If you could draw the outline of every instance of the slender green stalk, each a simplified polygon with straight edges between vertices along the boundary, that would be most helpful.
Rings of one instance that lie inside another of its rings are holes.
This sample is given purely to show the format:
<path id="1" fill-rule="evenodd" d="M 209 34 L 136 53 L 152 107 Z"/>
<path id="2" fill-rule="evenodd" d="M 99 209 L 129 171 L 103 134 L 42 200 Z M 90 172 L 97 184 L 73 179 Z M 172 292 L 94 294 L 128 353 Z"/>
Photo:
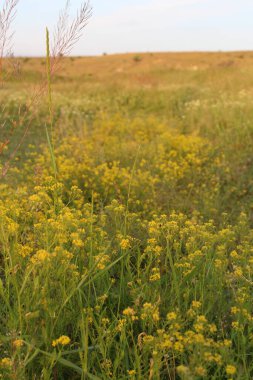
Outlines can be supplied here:
<path id="1" fill-rule="evenodd" d="M 56 163 L 54 150 L 53 135 L 53 113 L 52 92 L 52 87 L 51 72 L 51 68 L 50 47 L 50 40 L 49 31 L 47 27 L 46 30 L 46 55 L 47 77 L 47 91 L 48 99 L 49 117 L 50 133 L 49 133 L 47 125 L 45 126 L 46 130 L 47 141 L 48 143 L 51 159 L 53 169 L 54 173 L 55 179 L 57 178 L 57 167 Z"/>

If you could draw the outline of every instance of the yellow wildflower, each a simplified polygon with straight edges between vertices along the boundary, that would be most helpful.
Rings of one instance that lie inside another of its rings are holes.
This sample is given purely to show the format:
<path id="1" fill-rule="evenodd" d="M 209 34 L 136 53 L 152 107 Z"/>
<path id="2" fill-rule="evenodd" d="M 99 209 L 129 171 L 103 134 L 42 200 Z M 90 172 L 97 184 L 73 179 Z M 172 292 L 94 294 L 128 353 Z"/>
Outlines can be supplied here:
<path id="1" fill-rule="evenodd" d="M 19 348 L 23 346 L 24 342 L 22 341 L 24 340 L 18 339 L 13 341 L 13 345 L 15 348 Z"/>
<path id="2" fill-rule="evenodd" d="M 201 306 L 201 302 L 197 301 L 192 301 L 192 308 L 197 309 L 199 309 Z"/>
<path id="3" fill-rule="evenodd" d="M 98 301 L 102 303 L 104 303 L 108 297 L 108 295 L 106 294 L 101 295 L 99 298 L 98 296 Z"/>
<path id="4" fill-rule="evenodd" d="M 152 271 L 152 273 L 149 278 L 150 282 L 154 282 L 160 280 L 160 269 L 158 268 L 153 268 Z"/>
<path id="5" fill-rule="evenodd" d="M 36 194 L 35 194 L 29 197 L 29 199 L 30 201 L 35 203 L 39 203 L 41 200 L 40 196 Z"/>
<path id="6" fill-rule="evenodd" d="M 206 377 L 206 369 L 204 367 L 200 366 L 199 366 L 195 368 L 195 371 L 196 375 L 204 377 L 205 375 Z"/>
<path id="7" fill-rule="evenodd" d="M 129 307 L 127 308 L 123 311 L 123 315 L 128 316 L 134 316 L 135 314 L 135 312 L 133 308 Z"/>
<path id="8" fill-rule="evenodd" d="M 203 315 L 201 315 L 197 317 L 197 322 L 200 323 L 206 323 L 207 321 L 206 317 Z"/>
<path id="9" fill-rule="evenodd" d="M 172 321 L 177 319 L 177 314 L 175 312 L 171 312 L 167 314 L 167 319 L 168 321 Z"/>
<path id="10" fill-rule="evenodd" d="M 176 351 L 181 352 L 181 354 L 184 350 L 184 347 L 182 343 L 180 342 L 176 342 L 174 345 L 175 352 Z"/>
<path id="11" fill-rule="evenodd" d="M 233 321 L 231 325 L 232 325 L 233 329 L 238 330 L 240 326 L 238 321 Z"/>
<path id="12" fill-rule="evenodd" d="M 217 332 L 217 328 L 215 324 L 210 324 L 209 327 L 211 333 L 213 333 Z"/>
<path id="13" fill-rule="evenodd" d="M 120 243 L 120 247 L 124 250 L 128 249 L 129 247 L 130 249 L 130 240 L 128 239 L 122 239 Z"/>
<path id="14" fill-rule="evenodd" d="M 52 346 L 55 347 L 59 345 L 64 346 L 69 344 L 71 340 L 70 339 L 68 336 L 62 335 L 62 336 L 52 342 Z"/>
<path id="15" fill-rule="evenodd" d="M 31 262 L 34 264 L 38 264 L 42 263 L 47 260 L 49 260 L 51 256 L 50 255 L 47 251 L 43 250 L 38 250 L 36 254 L 31 258 Z"/>
<path id="16" fill-rule="evenodd" d="M 11 367 L 12 365 L 12 361 L 11 359 L 6 357 L 6 358 L 1 359 L 0 364 L 1 367 Z"/>
<path id="17" fill-rule="evenodd" d="M 110 262 L 110 258 L 109 255 L 101 254 L 97 256 L 96 255 L 95 260 L 97 264 L 97 268 L 100 270 L 101 270 L 105 269 L 106 265 Z"/>
<path id="18" fill-rule="evenodd" d="M 196 332 L 200 332 L 204 330 L 204 327 L 202 323 L 195 323 L 194 326 L 194 330 L 195 328 Z"/>
<path id="19" fill-rule="evenodd" d="M 215 353 L 213 357 L 214 361 L 219 365 L 223 364 L 222 363 L 222 358 L 220 354 Z"/>
<path id="20" fill-rule="evenodd" d="M 159 311 L 157 306 L 153 305 L 150 303 L 145 303 L 144 302 L 143 309 L 141 316 L 142 321 L 143 320 L 149 317 L 151 317 L 155 323 L 156 322 L 160 320 L 160 318 Z"/>
<path id="21" fill-rule="evenodd" d="M 229 375 L 234 375 L 236 372 L 236 367 L 232 365 L 227 365 L 226 368 L 226 373 Z"/>
<path id="22" fill-rule="evenodd" d="M 232 258 L 237 258 L 240 256 L 238 254 L 235 250 L 231 252 L 230 255 Z"/>
<path id="23" fill-rule="evenodd" d="M 20 246 L 19 251 L 20 256 L 22 256 L 24 258 L 28 256 L 32 253 L 33 249 L 30 247 L 26 245 L 24 246 Z"/>
<path id="24" fill-rule="evenodd" d="M 80 239 L 74 239 L 72 242 L 74 246 L 76 246 L 78 248 L 82 248 L 84 245 L 83 241 Z"/>
<path id="25" fill-rule="evenodd" d="M 240 277 L 244 274 L 243 273 L 242 268 L 238 267 L 235 267 L 234 272 L 235 276 Z"/>
<path id="26" fill-rule="evenodd" d="M 118 321 L 118 324 L 116 328 L 117 331 L 120 332 L 122 331 L 126 323 L 126 319 L 122 319 Z"/>
<path id="27" fill-rule="evenodd" d="M 154 337 L 150 335 L 145 335 L 143 338 L 143 343 L 148 344 L 154 341 Z"/>
<path id="28" fill-rule="evenodd" d="M 235 307 L 231 307 L 231 314 L 236 314 L 240 312 L 240 309 L 238 307 L 234 306 Z"/>
<path id="29" fill-rule="evenodd" d="M 158 309 L 156 308 L 152 314 L 152 317 L 154 322 L 158 322 L 160 319 L 160 317 Z"/>
<path id="30" fill-rule="evenodd" d="M 205 339 L 203 335 L 204 334 L 198 333 L 196 335 L 195 333 L 194 340 L 195 342 L 200 344 L 204 344 L 205 343 Z"/>
<path id="31" fill-rule="evenodd" d="M 215 259 L 214 262 L 215 267 L 218 268 L 222 267 L 223 261 L 219 259 Z"/>
<path id="32" fill-rule="evenodd" d="M 190 371 L 189 372 L 189 368 L 183 365 L 180 365 L 177 367 L 177 371 L 179 375 L 184 375 L 182 376 L 188 375 Z"/>
<path id="33" fill-rule="evenodd" d="M 172 338 L 168 337 L 170 336 L 165 335 L 164 338 L 164 342 L 163 340 L 160 344 L 161 349 L 171 349 L 173 346 Z"/>
<path id="34" fill-rule="evenodd" d="M 223 345 L 226 347 L 231 347 L 232 345 L 232 341 L 227 339 L 226 338 L 223 342 Z"/>
<path id="35" fill-rule="evenodd" d="M 213 354 L 212 356 L 211 352 L 205 352 L 204 355 L 204 359 L 208 362 L 212 362 L 214 359 Z"/>

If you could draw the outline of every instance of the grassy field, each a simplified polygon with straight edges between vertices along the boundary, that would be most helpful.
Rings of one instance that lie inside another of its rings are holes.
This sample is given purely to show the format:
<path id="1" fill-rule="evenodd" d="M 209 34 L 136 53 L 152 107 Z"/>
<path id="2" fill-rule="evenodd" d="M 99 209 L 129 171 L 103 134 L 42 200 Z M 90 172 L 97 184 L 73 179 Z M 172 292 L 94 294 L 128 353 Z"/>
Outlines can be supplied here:
<path id="1" fill-rule="evenodd" d="M 45 130 L 50 123 L 47 99 L 43 91 L 46 75 L 46 61 L 42 58 L 21 58 L 14 74 L 7 78 L 0 90 L 1 108 L 0 143 L 8 142 L 0 157 L 0 169 L 11 166 L 0 182 L 0 377 L 5 380 L 60 379 L 167 380 L 232 379 L 249 380 L 253 378 L 253 305 L 252 301 L 253 273 L 253 52 L 235 52 L 231 53 L 156 53 L 64 58 L 52 84 L 53 112 L 53 148 L 58 172 L 55 176 Z M 15 157 L 11 156 L 23 138 Z"/>

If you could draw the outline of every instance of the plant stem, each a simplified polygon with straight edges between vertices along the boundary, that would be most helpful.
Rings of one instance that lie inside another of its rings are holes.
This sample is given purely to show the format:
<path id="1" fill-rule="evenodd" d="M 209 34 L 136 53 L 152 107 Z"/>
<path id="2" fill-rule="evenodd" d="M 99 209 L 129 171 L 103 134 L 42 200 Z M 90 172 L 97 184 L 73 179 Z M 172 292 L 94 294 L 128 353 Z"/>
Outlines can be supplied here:
<path id="1" fill-rule="evenodd" d="M 50 48 L 50 42 L 49 31 L 47 27 L 46 29 L 46 52 L 47 74 L 47 85 L 48 99 L 49 115 L 50 133 L 49 133 L 47 125 L 46 126 L 46 130 L 47 140 L 49 148 L 52 163 L 55 179 L 57 178 L 57 169 L 54 151 L 53 136 L 53 113 L 52 100 L 51 79 L 51 69 Z"/>

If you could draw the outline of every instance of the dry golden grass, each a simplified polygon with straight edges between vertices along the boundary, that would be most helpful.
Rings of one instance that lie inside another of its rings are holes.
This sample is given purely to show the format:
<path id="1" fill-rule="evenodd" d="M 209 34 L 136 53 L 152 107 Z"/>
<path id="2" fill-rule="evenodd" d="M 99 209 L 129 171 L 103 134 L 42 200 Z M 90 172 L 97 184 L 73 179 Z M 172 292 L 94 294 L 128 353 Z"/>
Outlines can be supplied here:
<path id="1" fill-rule="evenodd" d="M 100 78 L 104 78 L 112 75 L 119 75 L 123 73 L 126 75 L 133 74 L 148 73 L 163 69 L 172 70 L 187 70 L 194 71 L 206 69 L 229 68 L 229 67 L 242 68 L 251 66 L 253 61 L 253 52 L 233 52 L 201 53 L 197 52 L 195 53 L 138 53 L 120 54 L 99 56 L 83 57 L 74 57 L 64 58 L 63 75 L 69 77 L 73 77 L 90 74 L 96 75 Z M 22 66 L 24 70 L 33 71 L 40 73 L 44 72 L 43 58 L 21 58 Z"/>
<path id="2" fill-rule="evenodd" d="M 73 90 L 78 93 L 79 90 L 114 87 L 130 89 L 165 90 L 176 89 L 188 85 L 198 86 L 203 85 L 210 86 L 215 90 L 226 90 L 233 91 L 243 89 L 251 90 L 251 83 L 253 79 L 253 52 L 238 52 L 220 53 L 164 53 L 126 54 L 110 55 L 91 57 L 74 57 L 62 58 L 60 71 L 54 77 L 55 85 L 54 89 L 62 91 L 66 88 L 69 93 L 70 81 L 73 85 Z M 14 86 L 9 83 L 6 89 L 10 88 L 14 91 L 36 83 L 40 82 L 45 74 L 45 58 L 19 58 L 21 75 L 12 79 Z M 231 87 L 231 78 L 233 83 Z"/>

